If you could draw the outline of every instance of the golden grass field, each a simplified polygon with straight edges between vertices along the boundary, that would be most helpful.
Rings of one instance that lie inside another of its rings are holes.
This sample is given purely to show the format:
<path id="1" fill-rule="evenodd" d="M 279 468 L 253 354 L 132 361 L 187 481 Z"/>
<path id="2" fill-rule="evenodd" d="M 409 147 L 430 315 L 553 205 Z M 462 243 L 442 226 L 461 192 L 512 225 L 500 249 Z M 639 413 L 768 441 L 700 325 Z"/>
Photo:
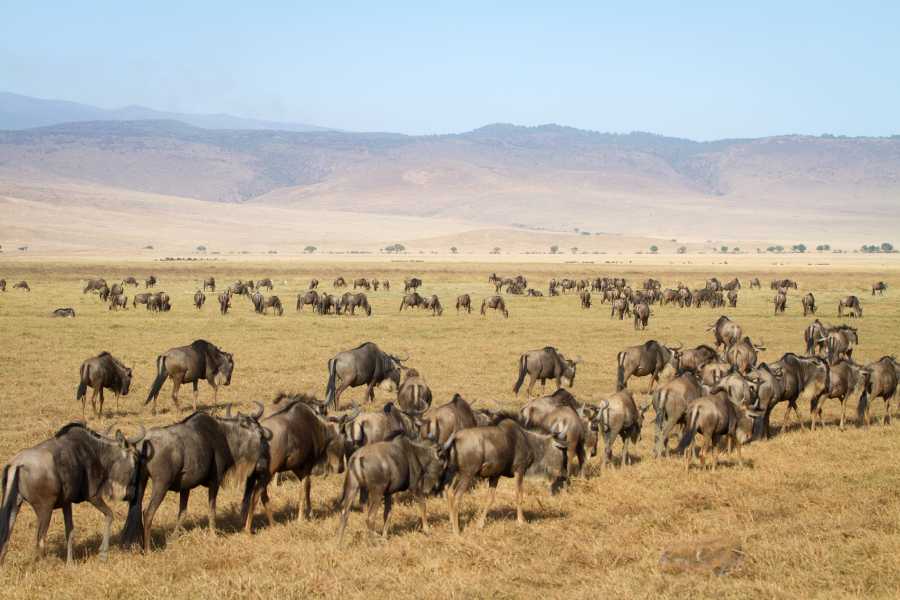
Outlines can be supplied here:
<path id="1" fill-rule="evenodd" d="M 663 256 L 613 264 L 415 262 L 322 262 L 294 260 L 189 263 L 72 261 L 0 261 L 0 278 L 28 280 L 34 291 L 0 293 L 0 461 L 48 437 L 66 422 L 82 417 L 74 398 L 80 363 L 106 349 L 134 368 L 133 388 L 117 414 L 89 422 L 101 431 L 114 422 L 133 433 L 137 424 L 163 425 L 184 417 L 171 407 L 168 382 L 159 400 L 165 410 L 155 418 L 142 408 L 160 352 L 202 337 L 235 354 L 234 382 L 219 397 L 249 409 L 253 399 L 268 403 L 278 390 L 310 391 L 324 396 L 327 358 L 370 339 L 386 350 L 405 355 L 430 383 L 438 404 L 458 393 L 480 405 L 515 408 L 526 401 L 511 394 L 519 353 L 551 343 L 567 355 L 583 356 L 573 391 L 581 401 L 597 401 L 614 390 L 616 352 L 650 338 L 693 345 L 712 339 L 705 329 L 722 312 L 737 320 L 754 340 L 766 343 L 763 360 L 776 360 L 784 351 L 803 351 L 800 294 L 813 290 L 822 320 L 836 323 L 836 298 L 855 292 L 866 309 L 855 358 L 864 363 L 900 348 L 900 271 L 895 261 L 824 256 L 772 265 L 772 258 L 749 257 L 723 265 Z M 99 560 L 101 514 L 87 504 L 75 506 L 76 566 L 65 567 L 62 516 L 55 512 L 44 560 L 33 562 L 34 517 L 30 507 L 22 509 L 0 577 L 3 598 L 390 597 L 858 597 L 896 597 L 900 591 L 900 433 L 898 426 L 837 430 L 838 402 L 828 403 L 825 431 L 791 430 L 745 448 L 746 467 L 728 463 L 715 472 L 683 469 L 681 459 L 652 459 L 652 411 L 647 417 L 636 465 L 599 472 L 599 456 L 567 492 L 551 498 L 543 481 L 527 482 L 526 527 L 515 526 L 512 481 L 503 480 L 486 528 L 465 527 L 487 495 L 482 485 L 465 497 L 461 537 L 450 534 L 444 499 L 430 500 L 431 534 L 418 532 L 415 505 L 398 503 L 389 540 L 368 535 L 361 512 L 353 512 L 343 548 L 335 545 L 341 475 L 313 480 L 313 521 L 295 522 L 300 487 L 293 480 L 272 490 L 278 524 L 270 529 L 258 514 L 252 536 L 237 532 L 237 489 L 219 494 L 219 534 L 208 533 L 205 489 L 192 493 L 186 534 L 164 541 L 173 524 L 178 500 L 170 494 L 155 518 L 154 549 L 148 556 L 114 549 L 106 563 Z M 553 298 L 509 297 L 510 318 L 476 315 L 481 298 L 494 292 L 486 278 L 495 269 L 502 275 L 526 274 L 531 285 L 545 291 L 549 277 L 619 274 L 636 283 L 651 275 L 670 286 L 681 280 L 695 288 L 709 276 L 770 279 L 785 276 L 798 278 L 801 289 L 790 293 L 787 315 L 772 317 L 771 290 L 742 290 L 737 310 L 655 308 L 648 330 L 636 333 L 630 321 L 612 321 L 604 304 L 583 312 L 576 295 Z M 389 278 L 393 291 L 372 293 L 373 317 L 324 317 L 294 311 L 295 296 L 316 276 L 327 291 L 336 275 Z M 80 293 L 84 279 L 101 276 L 111 281 L 153 273 L 174 299 L 172 313 L 153 315 L 142 308 L 112 313 L 93 295 Z M 191 306 L 191 294 L 209 274 L 222 284 L 238 279 L 272 277 L 287 310 L 282 318 L 256 315 L 244 298 L 223 318 L 212 293 L 200 313 Z M 741 562 L 726 575 L 663 572 L 660 555 L 674 546 L 707 542 L 715 538 L 740 548 Z M 439 294 L 446 308 L 442 318 L 411 311 L 397 315 L 404 275 L 424 278 L 423 292 Z M 453 301 L 463 291 L 474 295 L 476 314 L 456 316 Z M 872 297 L 868 286 L 882 278 L 892 287 L 884 297 Z M 52 319 L 52 309 L 75 307 L 76 319 Z M 633 380 L 631 387 L 643 402 L 647 380 Z M 212 402 L 212 391 L 202 383 L 200 402 Z M 122 526 L 126 505 L 119 504 L 115 532 Z M 356 387 L 342 398 L 360 400 L 364 389 Z M 391 398 L 380 390 L 373 411 Z M 190 387 L 182 389 L 182 405 L 190 405 Z M 878 400 L 872 412 L 881 418 L 885 406 Z M 771 422 L 781 424 L 781 407 Z M 808 406 L 800 407 L 808 426 Z"/>

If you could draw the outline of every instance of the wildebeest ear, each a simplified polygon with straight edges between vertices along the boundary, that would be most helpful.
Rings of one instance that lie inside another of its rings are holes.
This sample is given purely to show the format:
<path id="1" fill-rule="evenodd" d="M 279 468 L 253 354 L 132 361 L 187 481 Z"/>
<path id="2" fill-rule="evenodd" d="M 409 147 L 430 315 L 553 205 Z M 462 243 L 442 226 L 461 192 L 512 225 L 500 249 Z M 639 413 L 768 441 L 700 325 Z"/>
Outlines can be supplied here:
<path id="1" fill-rule="evenodd" d="M 119 445 L 123 448 L 127 446 L 127 440 L 121 430 L 117 430 L 115 436 L 116 441 L 120 444 Z"/>
<path id="2" fill-rule="evenodd" d="M 272 440 L 273 436 L 273 432 L 268 428 L 264 427 L 262 427 L 263 437 L 268 441 Z"/>

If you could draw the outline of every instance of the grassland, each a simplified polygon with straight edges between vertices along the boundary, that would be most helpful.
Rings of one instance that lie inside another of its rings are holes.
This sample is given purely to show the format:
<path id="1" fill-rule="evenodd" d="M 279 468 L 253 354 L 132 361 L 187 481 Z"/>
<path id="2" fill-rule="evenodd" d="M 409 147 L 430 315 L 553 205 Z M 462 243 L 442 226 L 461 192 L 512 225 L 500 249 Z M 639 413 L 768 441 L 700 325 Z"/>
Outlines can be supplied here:
<path id="1" fill-rule="evenodd" d="M 114 550 L 105 564 L 97 558 L 101 516 L 87 504 L 75 507 L 77 566 L 65 568 L 62 518 L 55 514 L 45 560 L 31 561 L 35 519 L 27 507 L 21 513 L 0 578 L 4 598 L 151 597 L 155 598 L 340 596 L 346 598 L 408 595 L 416 597 L 896 597 L 900 588 L 900 432 L 896 426 L 837 431 L 837 402 L 825 408 L 830 427 L 815 433 L 793 429 L 744 449 L 749 466 L 685 472 L 680 461 L 651 458 L 652 422 L 648 416 L 634 466 L 600 472 L 597 462 L 566 493 L 550 498 L 542 481 L 527 483 L 526 527 L 515 526 L 511 481 L 503 481 L 486 529 L 466 528 L 458 539 L 449 532 L 444 501 L 430 501 L 431 534 L 417 531 L 414 505 L 399 503 L 392 536 L 386 541 L 367 535 L 362 514 L 353 513 L 344 547 L 334 544 L 340 476 L 313 481 L 314 520 L 294 522 L 300 487 L 294 481 L 273 490 L 279 523 L 271 529 L 258 517 L 253 536 L 237 532 L 236 489 L 220 495 L 220 533 L 213 537 L 206 529 L 205 491 L 192 494 L 186 534 L 164 541 L 175 520 L 176 498 L 167 498 L 156 519 L 155 550 L 146 556 Z M 597 400 L 614 390 L 615 354 L 623 347 L 652 338 L 691 345 L 710 340 L 706 327 L 720 311 L 656 307 L 648 331 L 636 332 L 629 321 L 611 321 L 604 305 L 582 312 L 577 297 L 509 299 L 511 317 L 455 315 L 454 296 L 467 291 L 477 300 L 493 291 L 487 282 L 489 272 L 522 273 L 543 290 L 549 277 L 619 274 L 635 281 L 653 275 L 669 286 L 680 280 L 696 287 L 709 275 L 799 279 L 785 316 L 772 317 L 771 292 L 742 290 L 738 308 L 725 311 L 768 348 L 761 358 L 774 361 L 786 350 L 802 351 L 801 293 L 815 291 L 822 319 L 836 322 L 836 298 L 855 292 L 864 303 L 857 360 L 870 361 L 900 348 L 900 270 L 892 263 L 833 262 L 841 257 L 776 265 L 756 259 L 709 265 L 673 257 L 646 257 L 627 264 L 337 263 L 289 261 L 192 263 L 57 261 L 1 261 L 0 274 L 10 283 L 27 278 L 34 291 L 0 293 L 0 460 L 49 436 L 64 423 L 82 416 L 74 395 L 81 360 L 107 349 L 135 368 L 135 383 L 117 414 L 90 421 L 99 430 L 115 422 L 132 432 L 138 423 L 161 426 L 180 418 L 167 399 L 160 404 L 168 410 L 155 417 L 142 409 L 158 353 L 203 336 L 236 355 L 233 384 L 219 398 L 246 407 L 254 400 L 267 402 L 279 389 L 324 392 L 327 358 L 368 339 L 409 358 L 428 380 L 439 404 L 456 392 L 479 404 L 513 408 L 525 401 L 511 393 L 519 353 L 551 343 L 570 355 L 582 355 L 574 392 L 582 400 Z M 315 276 L 326 287 L 336 275 L 389 278 L 393 291 L 370 293 L 373 317 L 321 317 L 293 311 L 294 297 Z M 243 299 L 223 318 L 212 301 L 199 313 L 191 305 L 191 294 L 209 274 L 221 281 L 271 276 L 287 309 L 284 318 L 258 316 Z M 99 275 L 111 280 L 154 272 L 174 299 L 173 312 L 154 316 L 142 309 L 111 313 L 94 295 L 81 295 L 81 280 Z M 743 561 L 727 575 L 665 573 L 658 567 L 661 553 L 672 546 L 712 539 L 739 545 Z M 415 312 L 397 313 L 404 275 L 423 276 L 425 292 L 438 294 L 447 308 L 441 319 Z M 468 522 L 487 493 L 479 487 L 465 501 L 463 517 Z M 892 285 L 886 296 L 871 298 L 867 287 L 880 278 Z M 72 320 L 49 318 L 54 307 L 73 306 L 79 316 Z M 212 401 L 211 390 L 201 387 L 201 403 Z M 381 390 L 372 411 L 390 398 Z M 632 383 L 642 399 L 646 380 Z M 121 526 L 125 506 L 119 506 L 116 527 Z M 363 397 L 359 388 L 344 398 Z"/>

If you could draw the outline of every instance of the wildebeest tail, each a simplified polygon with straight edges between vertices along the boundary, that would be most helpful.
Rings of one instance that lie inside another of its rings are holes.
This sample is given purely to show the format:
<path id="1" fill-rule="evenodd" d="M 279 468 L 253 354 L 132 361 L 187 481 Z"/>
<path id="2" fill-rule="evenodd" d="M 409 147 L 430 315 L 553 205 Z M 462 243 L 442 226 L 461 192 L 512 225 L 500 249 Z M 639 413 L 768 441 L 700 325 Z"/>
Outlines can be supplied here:
<path id="1" fill-rule="evenodd" d="M 360 456 L 351 457 L 346 473 L 340 501 L 340 506 L 345 506 L 353 502 L 359 488 L 364 481 L 364 466 L 363 462 L 364 458 Z"/>
<path id="2" fill-rule="evenodd" d="M 80 373 L 80 381 L 76 393 L 76 401 L 81 399 L 85 397 L 87 389 L 89 377 L 89 366 L 85 364 L 81 366 Z"/>
<path id="3" fill-rule="evenodd" d="M 609 404 L 607 400 L 604 400 L 600 405 L 598 418 L 600 425 L 601 429 L 605 432 L 609 431 Z"/>
<path id="4" fill-rule="evenodd" d="M 526 355 L 523 354 L 519 360 L 519 369 L 518 378 L 513 388 L 514 393 L 518 394 L 521 387 L 524 381 L 526 373 Z"/>
<path id="5" fill-rule="evenodd" d="M 652 404 L 656 412 L 655 419 L 655 423 L 658 431 L 661 431 L 666 421 L 666 408 L 665 408 L 668 392 L 666 389 L 661 390 L 657 389 L 653 394 L 652 399 Z"/>
<path id="6" fill-rule="evenodd" d="M 160 391 L 168 376 L 168 375 L 165 363 L 165 355 L 159 355 L 157 359 L 157 376 L 152 385 L 146 401 L 145 400 L 145 405 L 158 397 Z"/>
<path id="7" fill-rule="evenodd" d="M 142 516 L 142 503 L 147 481 L 147 477 L 142 473 L 138 473 L 138 480 L 134 496 L 129 503 L 127 517 L 120 536 L 122 548 L 128 549 L 135 545 L 141 545 L 143 539 L 144 531 Z M 142 456 L 145 452 L 147 441 L 143 450 L 142 448 Z"/>
<path id="8" fill-rule="evenodd" d="M 19 467 L 7 465 L 3 470 L 2 475 L 2 493 L 0 493 L 0 499 L 2 499 L 2 504 L 0 504 L 0 560 L 2 560 L 12 529 L 12 523 L 14 519 L 14 511 L 18 511 L 19 499 Z"/>
<path id="9" fill-rule="evenodd" d="M 617 356 L 617 391 L 621 391 L 624 387 L 624 368 L 625 352 L 619 352 Z"/>
<path id="10" fill-rule="evenodd" d="M 336 366 L 334 358 L 328 361 L 329 378 L 327 383 L 326 392 L 325 405 L 327 406 L 331 405 L 334 409 L 336 376 Z"/>
<path id="11" fill-rule="evenodd" d="M 683 435 L 675 451 L 677 453 L 683 453 L 691 444 L 697 432 L 697 422 L 699 414 L 699 409 L 695 406 L 690 413 L 687 426 Z"/>
<path id="12" fill-rule="evenodd" d="M 868 410 L 869 390 L 870 382 L 868 373 L 864 372 L 863 390 L 860 396 L 857 408 L 857 413 L 858 423 L 861 424 Z"/>

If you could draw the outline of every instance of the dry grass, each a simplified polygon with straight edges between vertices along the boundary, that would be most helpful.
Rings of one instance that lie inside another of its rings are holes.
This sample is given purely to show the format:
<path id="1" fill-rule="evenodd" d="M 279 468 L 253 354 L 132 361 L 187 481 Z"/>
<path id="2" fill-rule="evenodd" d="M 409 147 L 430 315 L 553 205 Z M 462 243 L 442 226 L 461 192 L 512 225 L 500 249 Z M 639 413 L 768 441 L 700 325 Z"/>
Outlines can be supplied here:
<path id="1" fill-rule="evenodd" d="M 398 505 L 392 537 L 386 541 L 368 536 L 361 513 L 352 514 L 344 548 L 334 546 L 337 519 L 332 507 L 339 494 L 339 476 L 313 481 L 314 521 L 294 522 L 300 488 L 293 481 L 273 490 L 279 523 L 271 529 L 258 517 L 253 536 L 236 533 L 235 489 L 220 495 L 220 533 L 213 538 L 206 529 L 205 491 L 192 494 L 187 534 L 165 541 L 174 522 L 177 500 L 169 496 L 156 517 L 156 549 L 147 556 L 113 551 L 107 564 L 98 560 L 100 514 L 86 504 L 75 508 L 78 566 L 65 568 L 62 518 L 54 515 L 47 558 L 36 564 L 30 559 L 35 519 L 27 507 L 21 514 L 0 579 L 5 598 L 329 596 L 628 597 L 896 597 L 900 584 L 900 469 L 895 461 L 900 449 L 896 426 L 839 432 L 833 424 L 838 404 L 825 408 L 832 425 L 815 433 L 793 430 L 745 449 L 751 465 L 685 473 L 679 460 L 651 459 L 652 423 L 648 416 L 636 466 L 598 473 L 596 462 L 569 492 L 551 498 L 540 481 L 528 482 L 526 527 L 515 527 L 512 484 L 504 480 L 486 529 L 465 528 L 459 539 L 450 534 L 443 499 L 430 501 L 432 534 L 418 533 L 414 505 Z M 452 306 L 457 293 L 488 294 L 490 264 L 304 264 L 287 262 L 186 264 L 0 263 L 0 278 L 29 280 L 34 292 L 0 294 L 0 458 L 40 441 L 82 411 L 73 399 L 81 360 L 107 348 L 135 368 L 135 384 L 115 420 L 132 431 L 136 423 L 166 424 L 180 417 L 163 401 L 169 412 L 155 417 L 141 411 L 159 352 L 204 336 L 236 355 L 234 383 L 220 397 L 246 406 L 284 389 L 324 392 L 326 360 L 337 351 L 373 339 L 386 349 L 406 354 L 429 381 L 440 403 L 456 392 L 486 405 L 517 406 L 511 391 L 518 353 L 550 343 L 587 361 L 578 372 L 575 393 L 586 401 L 613 391 L 615 355 L 622 347 L 651 338 L 694 344 L 710 340 L 705 328 L 719 312 L 655 307 L 649 330 L 635 333 L 630 322 L 610 321 L 604 306 L 581 312 L 577 297 L 510 300 L 511 319 L 456 315 Z M 726 311 L 769 348 L 762 358 L 774 360 L 785 351 L 803 349 L 799 294 L 814 290 L 824 319 L 835 322 L 836 297 L 852 292 L 862 296 L 866 312 L 860 326 L 859 361 L 898 351 L 899 279 L 895 265 L 880 271 L 798 265 L 776 269 L 763 263 L 719 266 L 673 265 L 661 259 L 658 265 L 501 265 L 502 274 L 524 273 L 543 288 L 549 276 L 618 273 L 634 280 L 653 275 L 672 285 L 679 279 L 696 286 L 709 274 L 768 277 L 797 276 L 802 289 L 791 293 L 787 316 L 771 317 L 770 291 L 742 291 L 739 309 Z M 370 294 L 375 310 L 372 318 L 325 318 L 293 312 L 294 295 L 315 275 L 327 285 L 338 274 L 389 277 L 395 291 Z M 245 300 L 224 318 L 211 301 L 200 314 L 190 306 L 190 296 L 207 274 L 222 282 L 239 278 L 271 276 L 288 310 L 283 318 L 254 316 Z M 111 314 L 93 295 L 82 296 L 80 280 L 98 275 L 111 279 L 155 272 L 175 301 L 172 313 L 152 316 L 142 309 Z M 658 563 L 664 550 L 719 539 L 740 548 L 741 559 L 726 575 L 665 573 Z M 447 309 L 442 318 L 398 311 L 401 279 L 414 271 L 425 279 L 425 291 L 439 294 Z M 463 515 L 467 523 L 486 494 L 480 487 L 466 498 Z M 885 298 L 871 298 L 865 288 L 878 278 L 893 284 Z M 51 309 L 72 305 L 79 315 L 75 320 L 50 319 Z M 644 392 L 646 381 L 636 381 L 631 388 Z M 112 418 L 91 421 L 104 429 Z M 213 397 L 204 386 L 200 401 Z"/>

